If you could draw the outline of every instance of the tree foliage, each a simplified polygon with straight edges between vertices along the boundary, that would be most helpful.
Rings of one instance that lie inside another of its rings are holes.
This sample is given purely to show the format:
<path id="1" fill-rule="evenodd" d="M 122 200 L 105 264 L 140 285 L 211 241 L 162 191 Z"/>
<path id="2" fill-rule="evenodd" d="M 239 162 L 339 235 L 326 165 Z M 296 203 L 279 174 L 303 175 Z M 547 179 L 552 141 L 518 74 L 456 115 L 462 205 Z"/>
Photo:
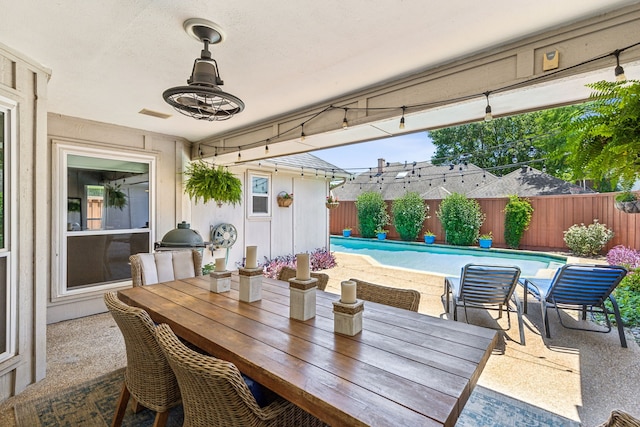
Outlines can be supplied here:
<path id="1" fill-rule="evenodd" d="M 428 216 L 429 207 L 424 202 L 424 201 L 417 192 L 408 192 L 401 197 L 393 201 L 391 209 L 395 227 L 402 240 L 409 241 L 416 240 L 423 226 L 424 221 Z"/>
<path id="2" fill-rule="evenodd" d="M 359 230 L 362 237 L 370 238 L 376 236 L 376 230 L 383 229 L 389 222 L 389 216 L 386 210 L 386 204 L 379 192 L 370 191 L 361 193 L 355 202 L 356 206 L 359 225 Z"/>
<path id="3" fill-rule="evenodd" d="M 579 107 L 571 106 L 494 119 L 489 122 L 478 122 L 431 131 L 429 135 L 437 149 L 432 159 L 433 164 L 460 164 L 466 161 L 499 175 L 503 175 L 517 168 L 513 166 L 515 156 L 517 163 L 545 159 L 531 164 L 539 169 L 546 168 L 547 173 L 560 177 L 567 172 L 563 156 L 549 157 L 549 153 L 554 152 L 565 143 L 560 133 L 561 126 Z"/>
<path id="4" fill-rule="evenodd" d="M 594 101 L 583 105 L 566 125 L 563 131 L 567 142 L 565 148 L 558 151 L 555 155 L 565 157 L 572 171 L 572 179 L 593 179 L 596 183 L 609 181 L 614 184 L 621 184 L 623 188 L 629 188 L 639 178 L 640 166 L 640 81 L 633 80 L 625 82 L 615 82 L 601 81 L 586 85 L 593 90 L 589 97 Z"/>

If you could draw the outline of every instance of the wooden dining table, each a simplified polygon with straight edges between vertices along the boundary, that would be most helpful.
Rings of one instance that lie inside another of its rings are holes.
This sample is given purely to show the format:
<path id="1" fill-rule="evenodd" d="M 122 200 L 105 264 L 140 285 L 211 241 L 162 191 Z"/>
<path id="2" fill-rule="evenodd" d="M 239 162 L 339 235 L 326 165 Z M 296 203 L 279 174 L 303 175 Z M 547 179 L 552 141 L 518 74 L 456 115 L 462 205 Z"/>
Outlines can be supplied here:
<path id="1" fill-rule="evenodd" d="M 238 274 L 232 274 L 231 292 L 215 293 L 209 291 L 210 278 L 205 276 L 121 290 L 117 293 L 123 302 L 146 310 L 155 322 L 168 324 L 177 335 L 216 357 L 232 362 L 245 374 L 332 426 L 454 426 L 496 344 L 498 334 L 493 330 L 365 301 L 362 331 L 353 337 L 334 333 L 333 302 L 339 300 L 339 295 L 316 290 L 316 316 L 303 322 L 289 317 L 289 283 L 262 277 L 262 300 L 250 303 L 238 301 Z"/>

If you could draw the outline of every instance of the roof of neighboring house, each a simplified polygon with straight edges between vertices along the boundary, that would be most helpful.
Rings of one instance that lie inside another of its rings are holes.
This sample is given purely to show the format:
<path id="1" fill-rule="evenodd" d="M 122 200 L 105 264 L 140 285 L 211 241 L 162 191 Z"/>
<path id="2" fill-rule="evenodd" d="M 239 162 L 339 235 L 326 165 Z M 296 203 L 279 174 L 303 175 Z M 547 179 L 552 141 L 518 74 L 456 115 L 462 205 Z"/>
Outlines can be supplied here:
<path id="1" fill-rule="evenodd" d="M 270 164 L 276 167 L 298 168 L 306 176 L 325 176 L 329 177 L 336 175 L 343 177 L 350 176 L 349 172 L 342 169 L 337 166 L 325 161 L 310 153 L 300 153 L 291 155 L 271 158 L 262 160 L 261 163 L 266 164 Z"/>
<path id="2" fill-rule="evenodd" d="M 493 182 L 469 192 L 467 195 L 474 198 L 505 197 L 515 194 L 521 197 L 566 194 L 572 194 L 595 193 L 592 189 L 581 187 L 545 173 L 532 167 L 525 166 L 510 173 Z"/>
<path id="3" fill-rule="evenodd" d="M 472 164 L 464 166 L 456 166 L 452 169 L 448 166 L 434 166 L 430 161 L 410 163 L 382 163 L 380 167 L 371 168 L 370 171 L 358 174 L 341 186 L 334 189 L 334 194 L 341 200 L 356 200 L 359 194 L 366 191 L 380 191 L 384 200 L 393 200 L 400 197 L 409 191 L 416 192 L 426 199 L 440 199 L 453 192 L 464 194 L 486 183 L 496 181 L 498 177 Z"/>
<path id="4" fill-rule="evenodd" d="M 419 193 L 423 199 L 442 199 L 453 193 L 463 194 L 469 197 L 478 198 L 505 197 L 514 193 L 523 197 L 544 195 L 593 193 L 593 190 L 572 184 L 528 166 L 516 170 L 502 177 L 497 176 L 473 164 L 450 166 L 436 166 L 428 162 L 404 163 L 387 163 L 382 160 L 377 168 L 370 168 L 369 172 L 360 173 L 333 190 L 339 200 L 356 200 L 359 195 L 366 191 L 376 191 L 381 193 L 384 200 L 395 200 L 409 191 Z"/>

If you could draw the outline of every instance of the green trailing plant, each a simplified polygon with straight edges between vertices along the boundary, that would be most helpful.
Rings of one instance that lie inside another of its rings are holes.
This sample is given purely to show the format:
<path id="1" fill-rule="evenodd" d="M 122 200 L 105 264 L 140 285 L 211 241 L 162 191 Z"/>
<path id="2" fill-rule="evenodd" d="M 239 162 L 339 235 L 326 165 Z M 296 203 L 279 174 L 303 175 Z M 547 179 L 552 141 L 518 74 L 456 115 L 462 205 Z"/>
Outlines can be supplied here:
<path id="1" fill-rule="evenodd" d="M 222 166 L 211 165 L 202 161 L 189 163 L 184 173 L 187 178 L 185 185 L 185 193 L 197 203 L 200 198 L 205 203 L 211 200 L 215 201 L 220 204 L 227 203 L 234 205 L 241 203 L 242 195 L 242 184 L 240 180 Z"/>
<path id="2" fill-rule="evenodd" d="M 629 191 L 625 191 L 621 193 L 620 193 L 615 196 L 615 201 L 624 203 L 627 202 L 632 202 L 637 200 L 637 195 Z"/>
<path id="3" fill-rule="evenodd" d="M 424 232 L 424 236 L 435 236 L 435 233 L 434 233 L 429 230 L 428 230 Z"/>
<path id="4" fill-rule="evenodd" d="M 106 203 L 107 207 L 114 207 L 122 211 L 127 204 L 127 197 L 125 193 L 121 189 L 121 184 L 112 185 L 108 184 L 105 187 L 105 191 Z"/>
<path id="5" fill-rule="evenodd" d="M 481 240 L 493 240 L 492 232 L 490 232 L 483 234 L 479 235 L 478 239 Z"/>
<path id="6" fill-rule="evenodd" d="M 473 244 L 478 240 L 480 228 L 485 219 L 485 215 L 481 211 L 479 203 L 474 199 L 469 199 L 464 195 L 457 193 L 452 193 L 443 200 L 436 214 L 445 229 L 445 237 L 447 242 L 454 245 L 469 246 Z"/>
<path id="7" fill-rule="evenodd" d="M 389 216 L 386 209 L 386 204 L 379 192 L 365 192 L 360 194 L 355 202 L 356 206 L 359 225 L 360 235 L 365 238 L 376 237 L 376 230 L 383 229 L 389 222 Z"/>
<path id="8" fill-rule="evenodd" d="M 412 241 L 417 239 L 422 228 L 425 220 L 428 216 L 429 208 L 417 192 L 408 192 L 401 197 L 393 201 L 391 209 L 393 218 L 394 226 L 401 239 L 407 241 Z"/>
<path id="9" fill-rule="evenodd" d="M 573 179 L 591 178 L 597 182 L 607 181 L 618 184 L 634 183 L 640 176 L 640 81 L 630 80 L 624 82 L 600 81 L 586 85 L 593 90 L 590 97 L 593 101 L 585 104 L 582 110 L 571 120 L 567 122 L 563 130 L 567 143 L 561 150 L 573 172 Z"/>
<path id="10" fill-rule="evenodd" d="M 583 224 L 579 225 L 574 224 L 566 231 L 564 231 L 564 240 L 568 248 L 574 253 L 579 256 L 598 256 L 606 244 L 612 239 L 614 235 L 613 231 L 607 228 L 605 224 L 600 224 L 596 218 L 594 222 L 587 227 Z"/>
<path id="11" fill-rule="evenodd" d="M 524 233 L 528 228 L 532 218 L 532 214 L 534 210 L 529 200 L 524 198 L 521 198 L 516 195 L 510 195 L 509 200 L 504 210 L 505 214 L 505 227 L 504 236 L 506 244 L 510 248 L 517 249 Z"/>

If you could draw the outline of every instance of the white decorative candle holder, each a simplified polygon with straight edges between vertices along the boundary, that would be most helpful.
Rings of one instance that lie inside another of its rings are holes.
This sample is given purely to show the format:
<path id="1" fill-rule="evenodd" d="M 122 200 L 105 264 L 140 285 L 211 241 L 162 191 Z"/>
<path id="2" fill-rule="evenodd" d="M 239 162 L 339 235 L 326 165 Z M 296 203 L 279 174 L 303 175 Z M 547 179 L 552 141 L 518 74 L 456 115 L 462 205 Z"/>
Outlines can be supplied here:
<path id="1" fill-rule="evenodd" d="M 214 271 L 210 273 L 210 291 L 215 293 L 219 293 L 226 292 L 230 291 L 231 279 L 231 271 Z"/>
<path id="2" fill-rule="evenodd" d="M 246 268 L 239 268 L 239 300 L 245 302 L 252 302 L 261 300 L 262 283 L 263 271 L 262 267 L 248 269 Z"/>
<path id="3" fill-rule="evenodd" d="M 360 300 L 353 304 L 345 304 L 339 301 L 333 301 L 334 325 L 334 329 L 335 333 L 351 336 L 356 335 L 362 331 L 362 317 L 364 309 L 364 301 Z"/>
<path id="4" fill-rule="evenodd" d="M 317 278 L 311 278 L 307 280 L 302 280 L 295 278 L 289 279 L 290 287 L 290 318 L 304 321 L 315 317 L 316 313 L 316 300 Z"/>

